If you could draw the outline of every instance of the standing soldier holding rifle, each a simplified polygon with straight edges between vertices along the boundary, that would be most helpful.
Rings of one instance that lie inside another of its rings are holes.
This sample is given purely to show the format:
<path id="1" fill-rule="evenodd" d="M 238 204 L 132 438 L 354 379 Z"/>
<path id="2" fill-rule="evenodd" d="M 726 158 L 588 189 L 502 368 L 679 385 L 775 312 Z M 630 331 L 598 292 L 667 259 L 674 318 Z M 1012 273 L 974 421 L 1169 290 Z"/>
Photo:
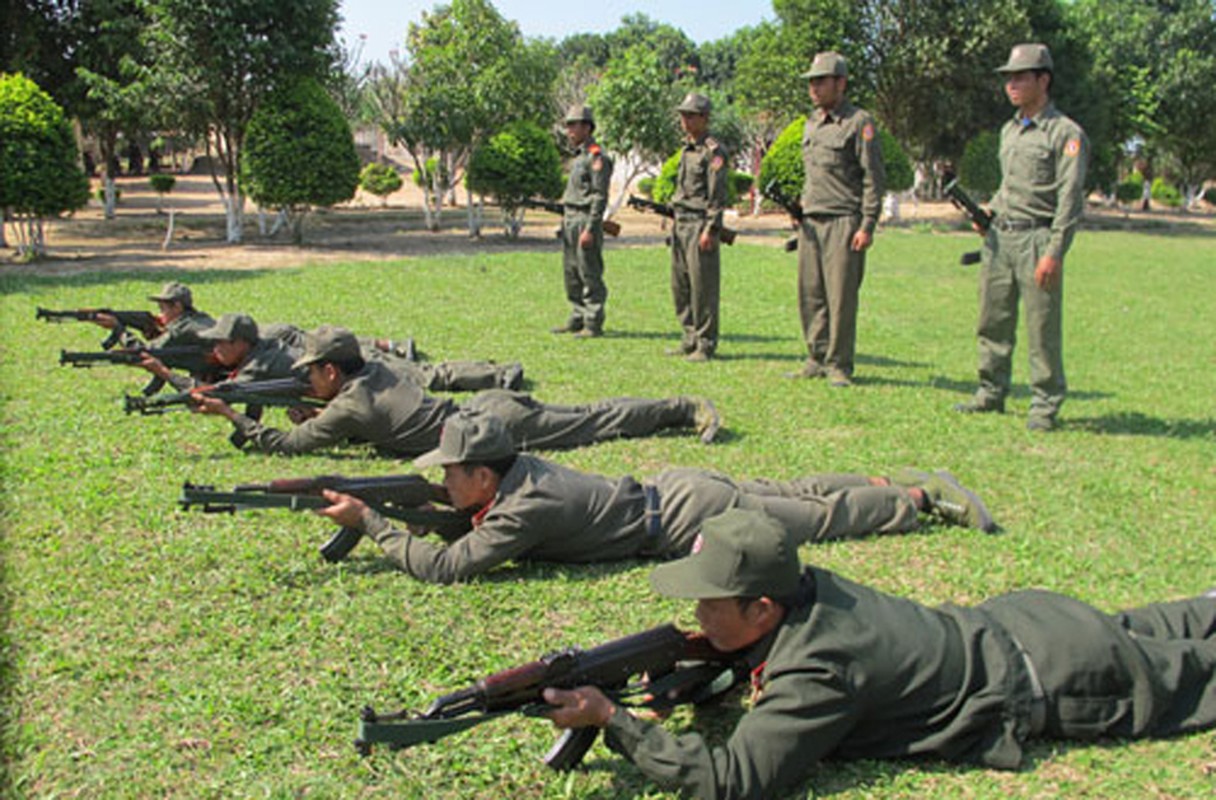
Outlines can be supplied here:
<path id="1" fill-rule="evenodd" d="M 604 307 L 608 293 L 603 280 L 603 220 L 614 164 L 593 139 L 595 125 L 591 107 L 580 104 L 570 107 L 565 120 L 568 139 L 575 152 L 565 193 L 562 197 L 563 215 L 561 234 L 563 245 L 563 266 L 566 294 L 571 306 L 569 319 L 565 324 L 551 329 L 554 334 L 572 333 L 576 338 L 594 338 L 603 335 Z"/>
<path id="2" fill-rule="evenodd" d="M 845 57 L 833 51 L 816 54 L 810 70 L 802 76 L 810 80 L 809 93 L 816 108 L 807 119 L 802 141 L 805 181 L 801 202 L 803 217 L 799 222 L 799 308 L 808 357 L 802 369 L 787 376 L 793 378 L 828 378 L 833 387 L 851 386 L 854 363 L 859 289 L 864 275 L 865 252 L 871 244 L 885 189 L 885 175 L 876 126 L 869 113 L 852 105 L 845 95 L 848 73 Z"/>
<path id="3" fill-rule="evenodd" d="M 667 351 L 669 355 L 682 355 L 690 362 L 706 362 L 715 354 L 718 341 L 720 286 L 719 238 L 723 225 L 722 214 L 727 202 L 728 163 L 726 150 L 708 134 L 711 105 L 709 97 L 696 93 L 689 93 L 678 107 L 682 126 L 687 138 L 681 153 L 674 196 L 670 199 L 674 212 L 671 283 L 676 315 L 683 329 L 680 348 Z"/>
<path id="4" fill-rule="evenodd" d="M 1032 396 L 1027 428 L 1033 431 L 1051 431 L 1067 391 L 1062 358 L 1062 328 L 1063 258 L 1071 243 L 1083 209 L 1085 176 L 1089 145 L 1082 127 L 1056 109 L 1049 95 L 1053 79 L 1053 61 L 1046 45 L 1019 44 L 1012 49 L 1008 62 L 996 70 L 1005 75 L 1005 91 L 1017 114 L 1002 129 L 1000 140 L 1001 185 L 991 205 L 995 216 L 984 243 L 977 332 L 979 344 L 979 386 L 972 400 L 954 407 L 962 413 L 1003 413 L 1010 386 L 1019 297 L 1024 298 Z"/>

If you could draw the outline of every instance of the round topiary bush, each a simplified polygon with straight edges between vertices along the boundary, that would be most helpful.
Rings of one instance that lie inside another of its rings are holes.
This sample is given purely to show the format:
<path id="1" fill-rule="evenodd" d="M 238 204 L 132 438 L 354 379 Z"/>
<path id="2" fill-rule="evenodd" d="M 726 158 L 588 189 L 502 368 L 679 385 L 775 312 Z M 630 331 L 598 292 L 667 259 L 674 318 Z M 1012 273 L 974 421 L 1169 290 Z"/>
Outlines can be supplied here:
<path id="1" fill-rule="evenodd" d="M 494 197 L 503 208 L 507 216 L 506 224 L 508 236 L 512 238 L 518 235 L 521 222 L 515 212 L 523 200 L 537 196 L 556 199 L 564 187 L 560 154 L 552 137 L 536 123 L 520 121 L 511 124 L 474 149 L 470 157 L 466 175 L 467 186 L 473 192 Z"/>
<path id="2" fill-rule="evenodd" d="M 359 186 L 369 193 L 381 198 L 382 205 L 386 203 L 387 196 L 400 189 L 403 184 L 403 180 L 398 172 L 390 165 L 375 162 L 365 165 L 360 173 L 359 180 Z"/>
<path id="3" fill-rule="evenodd" d="M 1182 202 L 1181 194 L 1177 188 L 1159 176 L 1152 181 L 1150 193 L 1153 200 L 1161 204 L 1171 208 L 1180 206 Z"/>

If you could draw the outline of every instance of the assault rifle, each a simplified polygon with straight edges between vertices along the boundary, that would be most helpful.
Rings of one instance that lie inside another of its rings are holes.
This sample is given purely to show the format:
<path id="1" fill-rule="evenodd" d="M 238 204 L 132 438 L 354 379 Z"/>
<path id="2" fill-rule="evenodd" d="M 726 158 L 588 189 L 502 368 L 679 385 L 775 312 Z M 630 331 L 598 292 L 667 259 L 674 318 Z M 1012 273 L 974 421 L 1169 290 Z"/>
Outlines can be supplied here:
<path id="1" fill-rule="evenodd" d="M 156 348 L 134 347 L 96 352 L 77 352 L 61 350 L 60 365 L 68 365 L 79 368 L 90 368 L 105 364 L 137 365 L 141 363 L 145 355 L 156 358 L 169 368 L 186 370 L 193 375 L 210 375 L 220 368 L 212 356 L 211 345 L 198 344 Z M 164 387 L 165 380 L 155 375 L 141 391 L 145 396 L 154 394 Z"/>
<path id="2" fill-rule="evenodd" d="M 544 688 L 569 689 L 587 685 L 598 687 L 619 704 L 662 710 L 686 703 L 704 703 L 718 698 L 746 676 L 746 667 L 739 655 L 718 652 L 702 635 L 683 632 L 671 625 L 666 625 L 628 636 L 585 650 L 569 648 L 548 654 L 538 660 L 484 677 L 469 687 L 437 698 L 423 714 L 404 711 L 381 716 L 368 706 L 362 710 L 356 749 L 367 756 L 374 744 L 383 743 L 400 749 L 437 740 L 511 712 L 540 717 L 551 707 L 541 698 Z M 600 732 L 598 728 L 567 729 L 543 759 L 548 766 L 563 771 L 577 766 Z"/>
<path id="3" fill-rule="evenodd" d="M 558 202 L 540 199 L 526 198 L 517 203 L 522 207 L 550 212 L 560 216 L 564 214 L 564 205 Z M 604 219 L 601 224 L 604 232 L 613 237 L 619 236 L 622 226 L 614 220 Z M 559 239 L 561 235 L 560 228 L 558 233 Z"/>
<path id="4" fill-rule="evenodd" d="M 324 406 L 325 402 L 307 395 L 311 390 L 310 384 L 291 378 L 258 381 L 228 381 L 199 387 L 186 391 L 149 397 L 127 395 L 124 399 L 124 411 L 128 414 L 137 412 L 143 415 L 154 415 L 185 409 L 196 404 L 195 392 L 218 398 L 230 404 L 242 403 L 257 407 L 266 406 Z"/>
<path id="5" fill-rule="evenodd" d="M 43 319 L 49 322 L 60 322 L 68 320 L 83 321 L 96 321 L 99 315 L 104 314 L 116 317 L 117 325 L 100 345 L 104 349 L 110 349 L 120 342 L 123 334 L 128 327 L 138 330 L 147 338 L 152 338 L 162 332 L 163 324 L 159 316 L 147 311 L 125 310 L 114 310 L 105 308 L 93 309 L 53 310 L 37 307 L 36 312 L 36 319 Z"/>
<path id="6" fill-rule="evenodd" d="M 761 191 L 762 195 L 776 203 L 784 209 L 795 222 L 801 222 L 805 216 L 799 201 L 791 198 L 785 194 L 777 180 L 769 180 Z M 795 236 L 787 240 L 784 245 L 785 252 L 793 252 L 797 250 L 799 237 Z"/>
<path id="7" fill-rule="evenodd" d="M 636 210 L 652 212 L 671 219 L 675 219 L 675 209 L 670 205 L 657 202 L 631 194 L 626 203 Z M 729 228 L 723 227 L 718 230 L 719 239 L 726 245 L 733 245 L 738 232 Z"/>
<path id="8" fill-rule="evenodd" d="M 981 208 L 962 188 L 959 182 L 959 178 L 952 172 L 946 172 L 942 175 L 944 184 L 943 192 L 950 200 L 955 207 L 965 212 L 969 219 L 983 234 L 987 234 L 994 218 L 994 214 Z M 979 251 L 972 251 L 963 254 L 960 258 L 960 263 L 965 266 L 981 262 L 982 258 Z"/>
<path id="9" fill-rule="evenodd" d="M 331 503 L 322 496 L 323 490 L 328 489 L 357 497 L 383 516 L 420 526 L 449 540 L 456 539 L 468 532 L 472 526 L 470 514 L 449 508 L 431 508 L 430 503 L 450 504 L 450 498 L 444 486 L 430 483 L 420 476 L 408 474 L 382 477 L 352 478 L 336 475 L 271 480 L 265 483 L 239 484 L 230 492 L 215 491 L 214 486 L 184 483 L 179 505 L 183 509 L 199 508 L 205 513 L 226 513 L 265 508 L 285 508 L 295 512 L 328 507 Z M 337 530 L 319 550 L 323 558 L 331 563 L 343 560 L 362 538 L 361 531 L 345 527 Z"/>

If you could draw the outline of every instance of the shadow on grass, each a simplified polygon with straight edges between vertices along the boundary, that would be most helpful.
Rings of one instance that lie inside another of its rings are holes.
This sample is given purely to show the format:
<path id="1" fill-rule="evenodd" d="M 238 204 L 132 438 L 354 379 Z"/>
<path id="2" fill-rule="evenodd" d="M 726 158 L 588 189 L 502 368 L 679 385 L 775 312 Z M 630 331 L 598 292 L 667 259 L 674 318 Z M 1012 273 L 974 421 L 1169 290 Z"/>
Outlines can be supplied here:
<path id="1" fill-rule="evenodd" d="M 1163 419 L 1132 411 L 1117 413 L 1099 417 L 1065 418 L 1064 423 L 1066 429 L 1077 429 L 1099 434 L 1120 435 L 1135 435 L 1182 439 L 1209 438 L 1216 438 L 1216 419 Z"/>
<path id="2" fill-rule="evenodd" d="M 962 382 L 942 375 L 932 375 L 927 382 L 930 387 L 969 396 L 974 394 L 977 388 L 977 382 L 974 378 Z M 1067 395 L 1068 399 L 1081 400 L 1111 399 L 1115 396 L 1112 392 L 1077 390 L 1070 388 Z M 1012 387 L 1009 396 L 1014 399 L 1028 400 L 1032 395 L 1029 387 L 1023 384 L 1019 384 Z"/>

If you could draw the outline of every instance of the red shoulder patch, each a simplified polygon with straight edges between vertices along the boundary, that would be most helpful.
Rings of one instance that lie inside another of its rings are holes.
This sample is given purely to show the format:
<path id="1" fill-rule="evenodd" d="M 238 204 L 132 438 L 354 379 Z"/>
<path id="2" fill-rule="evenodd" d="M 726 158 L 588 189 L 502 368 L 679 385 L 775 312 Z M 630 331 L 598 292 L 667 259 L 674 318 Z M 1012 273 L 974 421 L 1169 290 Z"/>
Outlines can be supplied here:
<path id="1" fill-rule="evenodd" d="M 592 143 L 588 148 L 588 153 L 595 155 L 601 155 L 602 149 L 598 143 Z"/>
<path id="2" fill-rule="evenodd" d="M 875 135 L 875 129 L 873 123 L 866 123 L 862 129 L 861 134 L 864 141 L 869 142 L 873 140 Z"/>
<path id="3" fill-rule="evenodd" d="M 724 165 L 724 158 L 720 155 L 715 155 L 711 162 L 711 169 L 716 171 L 721 169 Z"/>
<path id="4" fill-rule="evenodd" d="M 1067 141 L 1064 148 L 1065 155 L 1073 157 L 1077 156 L 1080 152 L 1081 144 L 1080 139 L 1076 138 Z"/>

